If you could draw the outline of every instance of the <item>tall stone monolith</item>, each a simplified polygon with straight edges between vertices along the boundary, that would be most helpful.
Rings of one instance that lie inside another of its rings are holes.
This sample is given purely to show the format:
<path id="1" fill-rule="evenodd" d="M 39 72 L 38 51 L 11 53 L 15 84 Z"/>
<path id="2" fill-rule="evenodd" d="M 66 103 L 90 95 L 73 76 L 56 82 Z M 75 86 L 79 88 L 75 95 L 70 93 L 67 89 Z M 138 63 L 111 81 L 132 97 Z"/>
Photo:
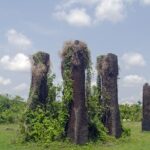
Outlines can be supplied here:
<path id="1" fill-rule="evenodd" d="M 143 90 L 143 113 L 142 126 L 142 130 L 145 131 L 150 131 L 150 86 L 147 82 L 145 85 L 144 83 Z"/>
<path id="2" fill-rule="evenodd" d="M 34 108 L 35 110 L 38 105 L 44 107 L 45 107 L 46 103 L 46 101 L 48 94 L 47 76 L 49 70 L 50 62 L 49 54 L 48 54 L 44 52 L 39 52 L 35 54 L 34 54 L 31 59 L 32 75 L 30 91 L 28 102 L 29 108 L 33 110 Z"/>
<path id="3" fill-rule="evenodd" d="M 104 55 L 97 58 L 97 62 L 98 80 L 98 84 L 99 88 L 101 91 L 100 103 L 101 103 L 103 111 L 102 118 L 101 118 L 104 125 L 108 130 L 109 134 L 114 136 L 117 138 L 119 138 L 121 136 L 122 130 L 120 118 L 120 114 L 118 102 L 118 88 L 117 84 L 118 74 L 118 60 L 116 55 L 109 53 L 108 55 Z"/>
<path id="4" fill-rule="evenodd" d="M 70 106 L 68 124 L 67 122 L 66 132 L 67 136 L 73 143 L 78 144 L 85 144 L 88 140 L 88 121 L 86 104 L 85 93 L 85 70 L 87 65 L 88 53 L 87 45 L 77 40 L 76 41 L 70 42 L 65 43 L 64 50 L 63 48 L 62 55 L 62 75 L 63 75 L 66 69 L 66 64 L 70 64 L 69 69 L 71 72 L 71 77 L 73 84 L 72 91 L 73 89 L 73 94 L 72 101 Z"/>

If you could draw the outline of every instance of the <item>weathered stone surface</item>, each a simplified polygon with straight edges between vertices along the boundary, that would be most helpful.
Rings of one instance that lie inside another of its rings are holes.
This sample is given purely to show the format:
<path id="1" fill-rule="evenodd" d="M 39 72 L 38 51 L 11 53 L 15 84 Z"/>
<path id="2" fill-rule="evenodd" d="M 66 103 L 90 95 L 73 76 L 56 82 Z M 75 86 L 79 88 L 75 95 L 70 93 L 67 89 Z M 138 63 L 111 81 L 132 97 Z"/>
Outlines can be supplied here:
<path id="1" fill-rule="evenodd" d="M 120 115 L 118 103 L 118 89 L 117 85 L 118 73 L 118 60 L 116 55 L 112 54 L 107 54 L 109 55 L 106 55 L 98 57 L 97 61 L 98 79 L 98 85 L 101 90 L 101 93 L 100 102 L 103 108 L 103 114 L 102 121 L 104 125 L 108 130 L 110 135 L 112 135 L 118 138 L 121 136 L 122 130 L 120 119 Z"/>
<path id="2" fill-rule="evenodd" d="M 38 52 L 32 56 L 32 77 L 30 91 L 28 102 L 29 106 L 29 108 L 34 109 L 38 106 L 37 105 L 41 106 L 45 106 L 46 102 L 46 99 L 48 95 L 47 77 L 47 75 L 49 70 L 50 62 L 49 54 L 42 52 Z"/>
<path id="3" fill-rule="evenodd" d="M 150 86 L 147 82 L 143 87 L 143 113 L 142 126 L 142 130 L 145 131 L 150 131 Z"/>
<path id="4" fill-rule="evenodd" d="M 70 56 L 71 68 L 71 77 L 73 81 L 73 99 L 70 108 L 70 115 L 67 127 L 67 134 L 68 138 L 70 138 L 73 143 L 78 144 L 85 144 L 88 140 L 88 124 L 86 103 L 85 96 L 85 68 L 86 64 L 85 63 L 85 59 L 84 48 L 87 48 L 85 44 L 79 41 L 73 41 L 75 42 L 70 42 L 69 44 L 65 46 L 64 51 L 65 51 L 68 49 L 72 49 L 73 52 L 71 58 Z M 62 68 L 62 74 L 65 68 L 63 67 L 64 65 L 65 55 L 63 55 Z"/>

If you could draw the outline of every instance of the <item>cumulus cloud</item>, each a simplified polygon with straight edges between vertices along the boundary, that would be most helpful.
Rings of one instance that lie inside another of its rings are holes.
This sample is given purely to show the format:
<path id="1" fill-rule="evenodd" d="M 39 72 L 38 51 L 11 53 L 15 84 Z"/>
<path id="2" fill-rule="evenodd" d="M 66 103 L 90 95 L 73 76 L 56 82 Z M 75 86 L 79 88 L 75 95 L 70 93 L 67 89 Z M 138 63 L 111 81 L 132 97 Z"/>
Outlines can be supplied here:
<path id="1" fill-rule="evenodd" d="M 31 66 L 30 62 L 29 57 L 28 58 L 25 54 L 21 53 L 16 54 L 12 59 L 9 55 L 7 55 L 3 56 L 0 60 L 0 65 L 5 69 L 13 71 L 29 71 L 29 70 Z"/>
<path id="2" fill-rule="evenodd" d="M 81 26 L 79 27 L 84 26 L 89 26 L 91 23 L 91 19 L 89 15 L 87 14 L 85 9 L 81 9 L 77 8 L 75 9 L 73 9 L 68 12 L 66 12 L 63 10 L 64 11 L 59 11 L 55 13 L 55 16 L 60 20 L 66 21 L 68 23 L 75 26 Z"/>
<path id="3" fill-rule="evenodd" d="M 127 9 L 127 7 L 133 3 L 135 1 L 133 0 L 63 0 L 62 2 L 57 5 L 54 12 L 54 17 L 55 15 L 57 19 L 64 21 L 72 25 L 84 26 L 88 26 L 97 23 L 107 21 L 115 23 L 120 21 L 124 19 L 126 15 Z M 91 10 L 92 8 L 92 12 Z"/>
<path id="4" fill-rule="evenodd" d="M 65 21 L 70 24 L 72 25 L 81 26 L 88 26 L 92 24 L 93 22 L 106 21 L 117 22 L 123 19 L 124 15 L 124 6 L 125 4 L 123 0 L 88 0 L 90 1 L 84 0 L 66 0 L 61 4 L 57 5 L 56 10 L 54 13 L 54 17 L 55 16 L 60 20 Z M 92 7 L 93 8 L 95 13 L 89 15 L 87 10 Z M 80 7 L 81 5 L 82 7 L 82 8 Z"/>
<path id="5" fill-rule="evenodd" d="M 122 57 L 122 59 L 127 68 L 134 67 L 141 67 L 146 65 L 146 62 L 143 56 L 142 55 L 142 54 L 134 52 L 130 53 L 125 53 Z"/>
<path id="6" fill-rule="evenodd" d="M 9 44 L 16 46 L 18 48 L 27 48 L 31 46 L 32 44 L 31 40 L 23 34 L 19 32 L 18 33 L 15 29 L 11 29 L 9 30 L 8 30 L 6 34 L 7 38 Z"/>
<path id="7" fill-rule="evenodd" d="M 5 78 L 1 76 L 0 77 L 0 85 L 7 85 L 11 84 L 11 80 L 9 78 Z"/>
<path id="8" fill-rule="evenodd" d="M 28 85 L 25 83 L 21 83 L 23 84 L 20 84 L 15 87 L 14 88 L 15 91 L 20 92 L 21 92 L 28 89 Z"/>
<path id="9" fill-rule="evenodd" d="M 125 5 L 123 0 L 101 0 L 97 7 L 96 8 L 96 16 L 97 20 L 103 21 L 107 21 L 116 22 L 121 21 L 124 17 L 124 13 Z"/>
<path id="10" fill-rule="evenodd" d="M 145 5 L 150 5 L 150 0 L 141 0 L 141 2 Z"/>
<path id="11" fill-rule="evenodd" d="M 132 87 L 142 85 L 146 82 L 146 79 L 145 78 L 135 74 L 133 75 L 128 75 L 123 78 L 123 86 L 128 87 Z"/>

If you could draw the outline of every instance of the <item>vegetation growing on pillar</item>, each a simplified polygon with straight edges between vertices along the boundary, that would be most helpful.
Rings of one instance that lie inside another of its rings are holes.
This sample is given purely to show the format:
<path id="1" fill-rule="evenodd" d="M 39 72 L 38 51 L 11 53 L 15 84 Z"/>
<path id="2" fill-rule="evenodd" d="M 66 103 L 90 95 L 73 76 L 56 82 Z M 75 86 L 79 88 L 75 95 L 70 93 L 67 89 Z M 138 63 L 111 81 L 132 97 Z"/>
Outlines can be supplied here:
<path id="1" fill-rule="evenodd" d="M 69 114 L 72 100 L 73 96 L 73 88 L 72 90 L 73 85 L 72 85 L 73 83 L 71 78 L 71 74 L 70 70 L 66 70 L 68 69 L 64 70 L 63 77 L 63 92 L 61 106 L 60 114 L 59 118 L 62 125 L 64 128 L 63 135 L 66 139 L 67 134 L 66 131 L 68 127 Z"/>
<path id="2" fill-rule="evenodd" d="M 23 116 L 21 126 L 21 132 L 23 141 L 27 142 L 31 141 L 35 142 L 39 142 L 47 144 L 52 141 L 61 140 L 63 140 L 64 134 L 64 127 L 62 115 L 61 102 L 57 100 L 57 98 L 60 94 L 61 90 L 61 86 L 59 85 L 57 85 L 57 86 L 53 84 L 53 80 L 55 79 L 55 75 L 51 74 L 49 74 L 48 77 L 48 88 L 49 90 L 47 100 L 46 109 L 43 109 L 43 107 L 39 105 L 37 106 L 35 110 L 27 109 Z"/>
<path id="3" fill-rule="evenodd" d="M 48 58 L 44 55 L 39 54 L 33 55 L 33 66 L 32 68 L 33 74 L 32 78 L 34 79 L 31 85 L 30 99 L 35 107 L 28 107 L 31 109 L 27 109 L 22 118 L 21 131 L 23 137 L 23 141 L 30 141 L 46 143 L 46 144 L 52 141 L 57 141 L 64 140 L 68 137 L 68 128 L 70 124 L 70 116 L 76 115 L 74 110 L 82 105 L 79 111 L 82 115 L 75 117 L 76 120 L 80 119 L 80 127 L 78 132 L 75 136 L 78 134 L 81 138 L 85 134 L 86 138 L 88 137 L 92 141 L 96 141 L 98 140 L 105 141 L 108 137 L 106 128 L 104 126 L 101 121 L 103 115 L 103 111 L 105 106 L 100 105 L 101 91 L 100 87 L 101 83 L 101 78 L 98 79 L 98 86 L 91 86 L 91 81 L 92 71 L 90 53 L 88 49 L 86 44 L 78 41 L 73 42 L 67 42 L 65 45 L 61 55 L 62 59 L 62 68 L 63 84 L 55 86 L 53 82 L 55 78 L 55 75 L 51 73 L 48 73 L 49 67 Z M 43 105 L 39 95 L 41 88 L 36 87 L 44 81 L 46 84 L 47 88 L 44 88 L 47 90 L 47 94 L 45 95 L 45 99 Z M 73 123 L 74 119 L 73 117 L 71 123 L 75 124 L 71 129 L 75 130 L 76 127 L 74 127 L 78 122 Z M 82 131 L 86 130 L 88 132 L 83 132 L 83 134 L 80 134 L 80 128 L 84 127 Z M 78 141 L 77 139 L 74 143 L 81 144 Z M 41 80 L 44 74 L 44 79 L 39 82 L 39 78 Z M 35 103 L 31 100 L 35 100 L 39 103 Z M 76 107 L 72 107 L 77 101 Z M 78 81 L 78 84 L 75 83 L 74 81 Z M 61 93 L 62 94 L 61 101 L 60 98 Z M 82 140 L 87 142 L 87 139 Z M 76 92 L 76 99 L 74 96 Z M 69 112 L 74 111 L 72 114 Z M 77 95 L 81 93 L 81 96 Z M 36 97 L 37 95 L 37 99 L 33 99 Z M 88 116 L 88 122 L 87 119 L 87 114 Z M 80 82 L 82 84 L 80 87 Z M 83 126 L 84 122 L 86 124 Z M 89 135 L 87 135 L 89 130 Z"/>
<path id="4" fill-rule="evenodd" d="M 89 74 L 90 68 L 90 54 L 86 44 L 82 42 L 78 41 L 70 41 L 65 43 L 63 50 L 61 54 L 62 60 L 62 74 L 64 82 L 63 85 L 64 89 L 63 93 L 63 97 L 62 102 L 65 103 L 66 113 L 67 111 L 68 116 L 66 120 L 65 130 L 67 135 L 68 124 L 71 111 L 71 105 L 73 98 L 73 83 L 72 79 L 74 75 L 72 72 L 74 68 L 75 68 L 78 66 L 82 66 L 83 68 L 88 70 L 87 73 L 87 77 L 89 82 L 86 82 L 87 91 L 86 94 L 89 94 L 90 90 L 89 91 L 90 86 L 90 72 Z M 80 91 L 84 93 L 86 91 Z M 69 83 L 69 87 L 68 85 Z M 84 99 L 83 100 L 84 102 Z"/>
<path id="5" fill-rule="evenodd" d="M 46 53 L 40 52 L 33 55 L 32 60 L 32 76 L 31 89 L 29 97 L 29 106 L 25 113 L 24 114 L 22 120 L 21 128 L 21 132 L 23 136 L 23 141 L 33 141 L 38 142 L 38 141 L 42 142 L 47 143 L 51 141 L 58 140 L 62 139 L 62 136 L 64 132 L 64 127 L 61 122 L 60 118 L 61 110 L 61 104 L 58 100 L 57 102 L 57 97 L 60 93 L 61 92 L 61 88 L 60 86 L 56 86 L 52 83 L 55 77 L 56 76 L 52 74 L 48 74 L 49 70 L 49 55 Z"/>
<path id="6" fill-rule="evenodd" d="M 98 87 L 94 85 L 91 89 L 91 93 L 88 101 L 88 109 L 89 125 L 89 139 L 93 141 L 101 140 L 102 141 L 106 141 L 108 137 L 107 134 L 107 130 L 102 123 L 100 119 L 102 116 L 102 111 L 103 109 L 101 105 L 100 106 L 99 98 L 101 94 L 99 89 Z"/>
<path id="7" fill-rule="evenodd" d="M 62 74 L 64 78 L 64 93 L 63 91 L 64 97 L 63 95 L 65 102 L 66 100 L 68 101 L 69 99 L 69 103 L 64 102 L 69 106 L 65 107 L 68 109 L 68 115 L 70 110 L 70 105 L 73 98 L 71 93 L 70 96 L 70 97 L 66 99 L 65 96 L 68 92 L 70 90 L 65 90 L 65 86 L 68 82 L 72 83 L 71 79 L 71 75 L 72 67 L 77 64 L 81 62 L 80 61 L 76 55 L 76 50 L 80 51 L 80 52 L 83 56 L 84 63 L 83 63 L 86 70 L 86 79 L 85 83 L 86 103 L 88 110 L 88 117 L 89 135 L 89 139 L 93 141 L 102 140 L 102 141 L 106 140 L 107 136 L 107 132 L 105 128 L 101 122 L 100 118 L 102 113 L 102 109 L 99 102 L 100 93 L 97 86 L 93 86 L 91 89 L 91 85 L 92 67 L 90 52 L 87 47 L 87 45 L 81 42 L 77 44 L 79 44 L 80 49 L 75 49 L 74 51 L 74 44 L 80 41 L 75 41 L 75 43 L 71 42 L 67 42 L 65 45 L 61 56 L 62 56 L 63 61 L 62 62 Z M 70 88 L 72 88 L 72 84 L 70 84 Z M 66 121 L 66 128 L 67 126 L 67 119 Z M 68 74 L 67 76 L 65 75 Z M 69 80 L 70 78 L 70 82 Z"/>

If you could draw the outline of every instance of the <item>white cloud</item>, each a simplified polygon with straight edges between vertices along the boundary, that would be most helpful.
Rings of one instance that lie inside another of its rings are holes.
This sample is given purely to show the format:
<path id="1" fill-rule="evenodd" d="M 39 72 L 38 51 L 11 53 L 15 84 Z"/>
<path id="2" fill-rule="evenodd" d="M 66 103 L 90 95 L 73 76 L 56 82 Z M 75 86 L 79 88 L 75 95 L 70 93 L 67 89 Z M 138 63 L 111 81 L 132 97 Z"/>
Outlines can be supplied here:
<path id="1" fill-rule="evenodd" d="M 91 23 L 91 19 L 89 15 L 87 14 L 85 9 L 83 9 L 75 8 L 77 9 L 73 9 L 68 12 L 65 12 L 64 10 L 56 12 L 54 15 L 60 20 L 66 21 L 68 23 L 75 26 L 81 26 L 79 27 L 85 26 L 89 26 Z"/>
<path id="2" fill-rule="evenodd" d="M 88 5 L 97 4 L 97 2 L 101 1 L 99 0 L 75 0 L 83 4 Z"/>
<path id="3" fill-rule="evenodd" d="M 128 75 L 123 78 L 123 86 L 128 87 L 140 86 L 144 84 L 146 81 L 147 80 L 143 77 L 139 76 L 135 74 L 133 75 Z"/>
<path id="4" fill-rule="evenodd" d="M 82 6 L 80 5 L 85 6 L 90 6 L 88 5 L 92 6 L 91 5 L 93 6 L 94 4 L 98 4 L 96 3 L 102 0 L 62 0 L 61 3 L 56 6 L 56 9 L 59 10 L 66 9 L 71 7 L 75 5 L 76 5 L 80 6 L 78 5 Z"/>
<path id="5" fill-rule="evenodd" d="M 19 53 L 15 55 L 16 56 L 12 58 L 8 55 L 3 56 L 0 60 L 0 65 L 4 66 L 2 67 L 8 70 L 15 71 L 29 71 L 29 70 L 31 66 L 29 58 L 24 54 L 23 53 Z"/>
<path id="6" fill-rule="evenodd" d="M 0 78 L 0 85 L 7 85 L 11 84 L 11 80 L 3 77 L 1 75 Z"/>
<path id="7" fill-rule="evenodd" d="M 146 64 L 146 62 L 143 56 L 141 55 L 143 54 L 138 53 L 134 52 L 136 53 L 131 52 L 133 53 L 125 53 L 122 57 L 122 59 L 127 68 L 134 67 L 139 67 L 147 65 Z"/>
<path id="8" fill-rule="evenodd" d="M 30 39 L 23 34 L 18 32 L 14 29 L 10 29 L 6 34 L 7 38 L 9 44 L 16 46 L 18 48 L 26 48 L 31 47 L 32 43 Z"/>
<path id="9" fill-rule="evenodd" d="M 127 6 L 131 5 L 134 1 L 135 0 L 64 0 L 55 7 L 54 16 L 56 16 L 57 19 L 64 21 L 72 25 L 85 26 L 93 25 L 94 24 L 100 22 L 108 21 L 113 22 L 118 22 L 124 19 L 127 11 Z"/>
<path id="10" fill-rule="evenodd" d="M 141 2 L 145 5 L 150 5 L 150 0 L 141 0 Z"/>
<path id="11" fill-rule="evenodd" d="M 123 0 L 101 0 L 97 7 L 96 8 L 96 16 L 97 20 L 102 21 L 107 21 L 116 22 L 121 21 L 124 17 L 124 13 L 125 5 Z"/>
<path id="12" fill-rule="evenodd" d="M 14 88 L 15 91 L 20 92 L 21 92 L 28 89 L 28 85 L 25 83 L 21 83 L 23 84 L 18 85 L 15 87 Z"/>
<path id="13" fill-rule="evenodd" d="M 62 0 L 55 8 L 55 9 L 54 13 L 57 19 L 64 21 L 72 25 L 83 26 L 87 26 L 92 25 L 96 23 L 107 21 L 115 23 L 118 22 L 122 21 L 126 16 L 128 11 L 127 11 L 129 6 L 130 8 L 134 3 L 139 2 L 143 3 L 145 5 L 150 5 L 150 0 Z M 75 11 L 73 10 L 78 10 L 78 12 Z M 83 20 L 83 21 L 80 20 L 84 19 Z M 82 10 L 81 8 L 82 6 Z M 80 13 L 79 11 L 80 9 Z"/>

